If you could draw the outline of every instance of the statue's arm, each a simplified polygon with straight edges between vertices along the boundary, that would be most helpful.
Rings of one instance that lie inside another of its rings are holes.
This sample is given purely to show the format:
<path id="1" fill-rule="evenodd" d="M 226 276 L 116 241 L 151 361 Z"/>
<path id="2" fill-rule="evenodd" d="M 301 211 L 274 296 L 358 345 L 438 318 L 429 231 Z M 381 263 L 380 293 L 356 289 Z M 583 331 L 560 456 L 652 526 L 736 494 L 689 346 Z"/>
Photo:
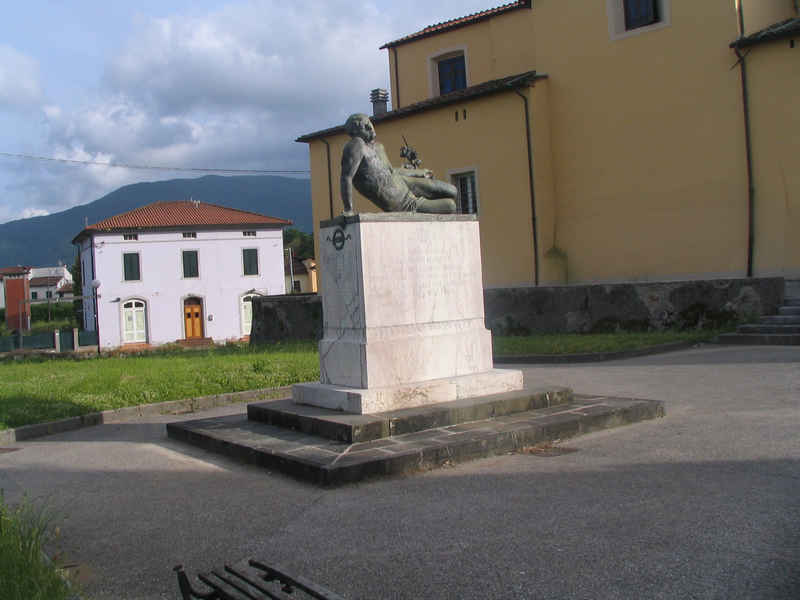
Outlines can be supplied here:
<path id="1" fill-rule="evenodd" d="M 343 151 L 341 169 L 341 195 L 344 207 L 344 215 L 353 215 L 352 198 L 352 181 L 358 169 L 363 156 L 363 151 L 359 144 L 348 142 L 345 146 Z"/>
<path id="2" fill-rule="evenodd" d="M 403 167 L 401 168 L 396 168 L 395 171 L 400 174 L 406 176 L 412 177 L 427 178 L 432 178 L 434 173 L 429 169 L 410 169 Z"/>

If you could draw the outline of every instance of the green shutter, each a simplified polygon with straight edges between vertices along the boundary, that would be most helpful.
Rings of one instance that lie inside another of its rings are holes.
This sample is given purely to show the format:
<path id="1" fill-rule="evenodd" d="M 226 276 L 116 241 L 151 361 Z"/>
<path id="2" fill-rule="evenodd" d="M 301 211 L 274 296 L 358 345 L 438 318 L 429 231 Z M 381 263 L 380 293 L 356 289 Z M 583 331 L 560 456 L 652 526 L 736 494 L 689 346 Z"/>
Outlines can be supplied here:
<path id="1" fill-rule="evenodd" d="M 140 280 L 140 274 L 139 253 L 126 253 L 123 255 L 124 261 L 124 279 L 127 281 L 136 281 Z"/>
<path id="2" fill-rule="evenodd" d="M 258 253 L 257 249 L 243 249 L 243 263 L 244 275 L 258 275 Z"/>
<path id="3" fill-rule="evenodd" d="M 183 251 L 183 274 L 184 278 L 195 278 L 199 277 L 198 255 L 197 251 Z"/>

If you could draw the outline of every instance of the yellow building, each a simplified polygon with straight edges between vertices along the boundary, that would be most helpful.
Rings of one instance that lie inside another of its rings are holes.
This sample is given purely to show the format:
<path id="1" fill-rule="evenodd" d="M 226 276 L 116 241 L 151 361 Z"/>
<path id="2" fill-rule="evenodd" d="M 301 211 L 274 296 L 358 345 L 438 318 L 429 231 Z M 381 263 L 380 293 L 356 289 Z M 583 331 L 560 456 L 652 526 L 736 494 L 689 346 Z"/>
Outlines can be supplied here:
<path id="1" fill-rule="evenodd" d="M 463 212 L 477 212 L 480 222 L 485 286 L 665 280 L 775 275 L 800 278 L 800 119 L 797 100 L 800 91 L 800 21 L 796 0 L 521 0 L 432 26 L 387 44 L 390 69 L 392 111 L 372 117 L 379 137 L 397 166 L 404 137 L 438 178 L 452 181 L 460 190 L 459 206 Z M 297 139 L 309 144 L 316 243 L 320 247 L 318 222 L 342 213 L 339 178 L 342 147 L 348 139 L 341 125 Z M 379 210 L 356 193 L 355 210 L 363 212 Z"/>

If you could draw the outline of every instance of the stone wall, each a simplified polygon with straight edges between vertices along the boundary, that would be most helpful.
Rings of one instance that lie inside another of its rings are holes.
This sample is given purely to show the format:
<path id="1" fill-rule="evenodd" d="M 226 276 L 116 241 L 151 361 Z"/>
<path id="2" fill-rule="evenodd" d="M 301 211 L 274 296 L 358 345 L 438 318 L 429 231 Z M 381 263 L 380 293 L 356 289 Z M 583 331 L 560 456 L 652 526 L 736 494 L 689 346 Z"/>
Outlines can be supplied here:
<path id="1" fill-rule="evenodd" d="M 294 294 L 274 296 L 253 297 L 252 331 L 250 337 L 251 345 L 291 339 L 320 339 L 322 331 L 322 307 L 321 298 L 316 294 Z"/>
<path id="2" fill-rule="evenodd" d="M 496 335 L 527 335 L 533 333 L 573 332 L 577 333 L 676 328 L 709 328 L 755 318 L 763 314 L 774 314 L 782 303 L 784 291 L 784 278 L 757 278 L 753 279 L 731 279 L 543 287 L 498 288 L 484 290 L 486 325 Z"/>
<path id="3" fill-rule="evenodd" d="M 579 332 L 607 332 L 619 329 L 630 330 L 713 327 L 744 320 L 752 320 L 763 314 L 775 314 L 784 299 L 784 278 L 753 278 L 574 286 L 494 288 L 484 290 L 486 326 L 496 335 L 528 335 L 534 333 Z M 322 330 L 322 298 L 312 294 L 255 298 L 253 304 L 253 328 L 251 344 L 290 339 L 320 339 Z"/>

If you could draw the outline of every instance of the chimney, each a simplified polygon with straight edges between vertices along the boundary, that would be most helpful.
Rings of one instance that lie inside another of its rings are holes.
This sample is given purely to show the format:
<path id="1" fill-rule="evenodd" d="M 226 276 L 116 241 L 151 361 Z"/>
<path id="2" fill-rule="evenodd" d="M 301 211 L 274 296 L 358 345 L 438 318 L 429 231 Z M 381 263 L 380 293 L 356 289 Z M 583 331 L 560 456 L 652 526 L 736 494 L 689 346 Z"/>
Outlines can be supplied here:
<path id="1" fill-rule="evenodd" d="M 387 90 L 379 88 L 371 90 L 370 99 L 373 105 L 373 116 L 380 116 L 387 113 L 387 104 L 389 96 Z"/>

